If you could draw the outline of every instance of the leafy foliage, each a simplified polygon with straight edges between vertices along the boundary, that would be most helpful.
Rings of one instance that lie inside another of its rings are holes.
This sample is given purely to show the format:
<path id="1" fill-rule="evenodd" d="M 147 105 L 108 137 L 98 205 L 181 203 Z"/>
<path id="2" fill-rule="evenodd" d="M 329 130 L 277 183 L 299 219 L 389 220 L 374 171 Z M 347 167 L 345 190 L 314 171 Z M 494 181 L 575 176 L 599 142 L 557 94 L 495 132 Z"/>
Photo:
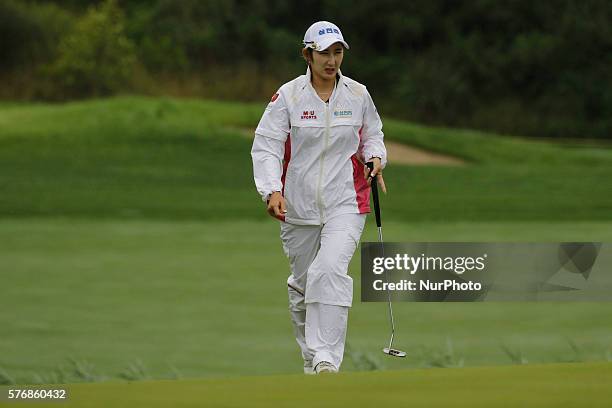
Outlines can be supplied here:
<path id="1" fill-rule="evenodd" d="M 131 79 L 135 62 L 134 44 L 124 33 L 124 15 L 115 0 L 107 0 L 98 6 L 89 8 L 88 12 L 77 22 L 74 32 L 63 39 L 59 46 L 59 58 L 50 66 L 49 73 L 55 79 L 52 91 L 52 96 L 62 98 L 69 96 L 99 96 L 115 93 L 123 89 Z"/>
<path id="2" fill-rule="evenodd" d="M 16 0 L 0 0 L 0 59 L 1 63 L 0 68 L 3 72 L 10 69 L 23 69 L 34 63 L 48 62 L 54 57 L 57 42 L 67 33 L 71 30 L 75 18 L 67 11 L 52 3 L 34 4 Z"/>
<path id="3" fill-rule="evenodd" d="M 570 0 L 534 3 L 528 0 L 501 3 L 491 0 L 453 2 L 417 0 L 406 2 L 387 0 L 357 3 L 349 0 L 312 0 L 296 3 L 274 0 L 189 0 L 41 1 L 34 3 L 0 0 L 0 53 L 3 63 L 0 74 L 28 64 L 38 68 L 59 51 L 60 56 L 53 65 L 52 90 L 42 95 L 65 98 L 95 96 L 130 89 L 138 92 L 261 101 L 282 83 L 302 73 L 305 65 L 299 53 L 304 29 L 320 18 L 338 23 L 351 47 L 344 60 L 343 72 L 367 85 L 382 113 L 404 119 L 449 126 L 469 127 L 511 134 L 577 138 L 612 138 L 612 3 L 604 0 Z M 83 15 L 73 30 L 70 24 L 58 24 L 73 15 Z M 254 83 L 252 87 L 232 86 L 236 83 Z M 138 70 L 131 70 L 136 60 Z"/>

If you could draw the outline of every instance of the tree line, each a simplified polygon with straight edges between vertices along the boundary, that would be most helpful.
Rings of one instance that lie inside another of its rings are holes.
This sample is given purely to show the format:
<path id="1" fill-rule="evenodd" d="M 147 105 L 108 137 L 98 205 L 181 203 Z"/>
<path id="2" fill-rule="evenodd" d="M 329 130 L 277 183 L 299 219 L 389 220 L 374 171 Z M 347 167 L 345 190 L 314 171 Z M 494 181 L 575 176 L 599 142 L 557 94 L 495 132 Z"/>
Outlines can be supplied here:
<path id="1" fill-rule="evenodd" d="M 612 2 L 601 0 L 560 0 L 547 2 L 478 0 L 462 1 L 431 0 L 359 2 L 344 0 L 309 0 L 296 3 L 277 0 L 100 0 L 29 1 L 0 0 L 0 97 L 5 99 L 60 100 L 103 96 L 124 92 L 179 95 L 264 101 L 282 83 L 304 72 L 306 66 L 300 55 L 301 40 L 308 25 L 323 18 L 337 23 L 351 47 L 346 53 L 342 72 L 368 86 L 382 114 L 433 124 L 479 128 L 499 132 L 548 137 L 612 138 Z"/>

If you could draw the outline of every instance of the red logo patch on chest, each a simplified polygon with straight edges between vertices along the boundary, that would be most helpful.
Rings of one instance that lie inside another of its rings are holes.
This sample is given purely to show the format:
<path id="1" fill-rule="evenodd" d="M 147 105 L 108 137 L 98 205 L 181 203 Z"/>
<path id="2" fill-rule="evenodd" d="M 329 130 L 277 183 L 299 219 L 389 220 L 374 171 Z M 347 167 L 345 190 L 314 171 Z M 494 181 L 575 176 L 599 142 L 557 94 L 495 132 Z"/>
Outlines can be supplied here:
<path id="1" fill-rule="evenodd" d="M 270 102 L 272 102 L 276 101 L 279 95 L 278 93 L 275 93 L 271 98 Z"/>
<path id="2" fill-rule="evenodd" d="M 317 119 L 317 117 L 314 110 L 304 110 L 302 114 L 301 119 Z"/>

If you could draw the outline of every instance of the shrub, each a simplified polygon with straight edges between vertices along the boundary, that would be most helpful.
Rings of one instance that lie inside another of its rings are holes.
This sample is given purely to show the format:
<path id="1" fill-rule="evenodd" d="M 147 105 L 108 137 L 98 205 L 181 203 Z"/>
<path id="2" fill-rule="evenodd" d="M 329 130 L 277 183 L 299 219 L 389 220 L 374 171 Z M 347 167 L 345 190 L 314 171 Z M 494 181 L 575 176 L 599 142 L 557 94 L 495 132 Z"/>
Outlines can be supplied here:
<path id="1" fill-rule="evenodd" d="M 94 96 L 101 96 L 115 93 L 129 86 L 136 61 L 134 46 L 125 34 L 124 29 L 124 15 L 115 0 L 107 0 L 96 6 L 90 7 L 83 17 L 78 21 L 73 32 L 65 37 L 59 45 L 59 56 L 48 68 L 47 72 L 52 80 L 48 96 L 55 99 L 63 99 L 71 97 Z"/>
<path id="2" fill-rule="evenodd" d="M 1 63 L 0 70 L 5 72 L 17 69 L 32 68 L 41 63 L 47 63 L 53 59 L 57 50 L 57 46 L 60 40 L 73 26 L 75 19 L 69 12 L 52 3 L 30 3 L 14 0 L 0 0 L 0 58 Z"/>

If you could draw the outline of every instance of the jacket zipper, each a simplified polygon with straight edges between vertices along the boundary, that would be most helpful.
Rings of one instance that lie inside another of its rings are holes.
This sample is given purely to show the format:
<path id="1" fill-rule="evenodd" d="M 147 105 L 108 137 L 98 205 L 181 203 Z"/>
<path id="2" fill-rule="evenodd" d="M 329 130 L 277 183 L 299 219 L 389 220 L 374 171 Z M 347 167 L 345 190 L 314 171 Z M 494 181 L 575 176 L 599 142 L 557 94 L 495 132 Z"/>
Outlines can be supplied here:
<path id="1" fill-rule="evenodd" d="M 317 203 L 319 208 L 320 216 L 320 223 L 323 224 L 324 216 L 324 209 L 322 197 L 322 186 L 324 165 L 324 161 L 326 153 L 328 149 L 329 141 L 329 103 L 327 101 L 325 111 L 325 118 L 326 122 L 324 142 L 324 147 L 321 155 L 319 173 L 317 193 Z"/>

